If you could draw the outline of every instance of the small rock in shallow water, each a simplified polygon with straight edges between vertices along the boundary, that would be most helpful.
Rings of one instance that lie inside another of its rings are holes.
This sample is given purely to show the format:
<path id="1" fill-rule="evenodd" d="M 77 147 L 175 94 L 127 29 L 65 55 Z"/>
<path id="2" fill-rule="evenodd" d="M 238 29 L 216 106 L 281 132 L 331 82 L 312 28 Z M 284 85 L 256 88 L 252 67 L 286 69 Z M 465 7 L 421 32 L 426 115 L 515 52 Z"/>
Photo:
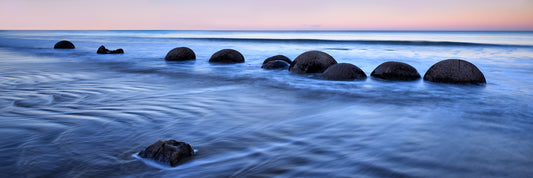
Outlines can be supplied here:
<path id="1" fill-rule="evenodd" d="M 109 50 L 105 48 L 106 47 L 102 45 L 98 48 L 97 53 L 98 54 L 105 54 L 109 53 Z"/>
<path id="2" fill-rule="evenodd" d="M 116 50 L 110 50 L 106 49 L 104 45 L 102 45 L 98 48 L 97 53 L 98 54 L 122 54 L 124 53 L 123 49 L 120 48 Z"/>
<path id="3" fill-rule="evenodd" d="M 120 49 L 112 50 L 108 53 L 110 54 L 123 54 L 124 53 L 123 49 L 119 48 Z"/>
<path id="4" fill-rule="evenodd" d="M 146 148 L 144 151 L 139 152 L 139 156 L 143 158 L 147 158 L 151 159 L 168 164 L 173 167 L 177 166 L 178 164 L 186 158 L 193 156 L 194 152 L 193 148 L 188 144 L 184 142 L 179 142 L 175 140 L 160 140 Z"/>
<path id="5" fill-rule="evenodd" d="M 263 65 L 271 61 L 280 60 L 287 62 L 289 64 L 293 62 L 287 57 L 283 55 L 275 55 L 277 56 L 273 56 L 268 58 L 264 60 Z"/>
<path id="6" fill-rule="evenodd" d="M 287 61 L 281 60 L 272 60 L 274 61 L 270 61 L 264 64 L 263 64 L 261 68 L 266 69 L 287 69 L 289 67 L 289 63 L 285 62 Z"/>
<path id="7" fill-rule="evenodd" d="M 58 42 L 54 45 L 54 49 L 74 49 L 75 47 L 72 42 L 65 40 L 63 40 Z"/>

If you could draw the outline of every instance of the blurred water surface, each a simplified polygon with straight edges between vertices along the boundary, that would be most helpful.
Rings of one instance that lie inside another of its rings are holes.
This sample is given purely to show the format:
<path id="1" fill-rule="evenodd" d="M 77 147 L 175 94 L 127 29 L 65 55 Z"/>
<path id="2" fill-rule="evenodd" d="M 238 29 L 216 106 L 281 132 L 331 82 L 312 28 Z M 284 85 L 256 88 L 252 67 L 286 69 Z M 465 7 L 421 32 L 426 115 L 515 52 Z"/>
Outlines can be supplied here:
<path id="1" fill-rule="evenodd" d="M 176 177 L 277 176 L 332 177 L 526 177 L 532 175 L 533 159 L 533 106 L 533 32 L 459 32 L 257 31 L 0 31 L 0 143 L 0 177 L 113 177 L 117 176 Z M 387 61 L 400 61 L 413 65 L 422 76 L 429 67 L 440 60 L 458 58 L 470 61 L 483 72 L 487 80 L 487 85 L 457 85 L 433 83 L 420 80 L 408 82 L 390 82 L 370 77 L 362 81 L 323 81 L 312 75 L 294 75 L 285 70 L 262 70 L 261 63 L 268 57 L 279 54 L 293 58 L 308 50 L 321 50 L 333 56 L 337 61 L 355 64 L 369 75 L 376 66 Z M 198 152 L 193 160 L 174 168 L 149 164 L 132 156 L 159 139 L 174 139 L 190 143 Z M 214 65 L 207 62 L 212 53 L 225 48 L 235 48 L 245 56 L 246 63 L 231 65 Z M 165 62 L 163 58 L 170 49 L 186 45 L 195 51 L 198 60 L 186 62 Z M 124 48 L 124 55 L 97 55 L 96 50 L 101 44 L 110 49 Z M 64 39 L 72 41 L 77 47 L 73 50 L 53 50 L 53 44 Z"/>

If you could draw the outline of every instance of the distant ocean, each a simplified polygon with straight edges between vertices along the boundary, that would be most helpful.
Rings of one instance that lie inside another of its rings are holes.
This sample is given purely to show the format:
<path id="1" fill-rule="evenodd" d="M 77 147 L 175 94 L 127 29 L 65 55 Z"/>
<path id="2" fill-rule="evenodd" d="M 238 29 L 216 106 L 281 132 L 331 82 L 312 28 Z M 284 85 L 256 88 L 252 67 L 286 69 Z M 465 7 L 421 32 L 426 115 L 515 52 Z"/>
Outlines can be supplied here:
<path id="1" fill-rule="evenodd" d="M 533 175 L 533 37 L 533 32 L 369 31 L 0 31 L 0 177 L 256 177 L 529 177 Z M 434 83 L 422 80 L 405 82 L 381 80 L 371 77 L 361 81 L 322 81 L 317 74 L 297 75 L 285 70 L 263 70 L 260 65 L 266 58 L 280 54 L 293 59 L 308 50 L 318 50 L 328 53 L 338 61 L 357 65 L 368 75 L 382 62 L 399 61 L 412 65 L 423 76 L 430 66 L 444 59 L 464 59 L 476 65 L 483 73 L 487 81 L 486 85 L 461 85 Z M 138 159 L 132 156 L 159 139 L 173 139 L 189 143 L 198 151 L 194 159 L 173 168 Z M 239 50 L 247 62 L 231 65 L 208 64 L 209 57 L 217 51 L 226 48 Z M 165 62 L 164 57 L 169 50 L 182 46 L 190 47 L 196 54 L 197 60 L 185 62 Z M 101 44 L 110 49 L 124 48 L 125 55 L 99 55 L 95 52 Z M 72 50 L 53 50 L 54 43 L 69 39 L 77 48 Z"/>

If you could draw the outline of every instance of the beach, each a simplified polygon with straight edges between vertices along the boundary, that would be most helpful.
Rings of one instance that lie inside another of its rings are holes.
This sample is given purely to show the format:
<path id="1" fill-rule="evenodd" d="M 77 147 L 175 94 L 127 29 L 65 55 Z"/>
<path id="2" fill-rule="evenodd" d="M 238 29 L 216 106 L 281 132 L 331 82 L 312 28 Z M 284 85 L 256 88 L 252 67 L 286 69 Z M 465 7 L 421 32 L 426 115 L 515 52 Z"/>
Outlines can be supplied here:
<path id="1" fill-rule="evenodd" d="M 332 177 L 527 177 L 533 174 L 533 132 L 533 79 L 533 32 L 389 31 L 0 31 L 0 159 L 0 177 L 227 177 L 231 176 Z M 389 81 L 371 77 L 370 73 L 380 64 L 389 61 L 404 62 L 414 67 L 422 76 L 433 64 L 446 59 L 464 59 L 477 66 L 488 81 L 483 85 L 434 83 L 422 79 L 411 81 Z M 293 61 L 298 55 L 311 50 L 325 51 L 339 62 L 354 64 L 363 70 L 369 78 L 352 81 L 332 81 L 320 79 L 320 74 L 295 74 L 285 70 L 265 70 L 260 67 L 266 58 L 283 54 Z M 193 159 L 175 167 L 165 166 L 134 156 L 140 151 L 160 139 L 173 139 L 189 143 L 197 151 Z M 235 49 L 244 55 L 245 63 L 225 65 L 208 63 L 209 57 L 221 49 Z M 196 61 L 164 61 L 165 56 L 171 49 L 183 46 L 191 48 L 196 54 Z M 124 54 L 95 54 L 100 44 L 112 49 L 124 48 Z M 70 40 L 76 49 L 52 49 L 59 40 Z"/>

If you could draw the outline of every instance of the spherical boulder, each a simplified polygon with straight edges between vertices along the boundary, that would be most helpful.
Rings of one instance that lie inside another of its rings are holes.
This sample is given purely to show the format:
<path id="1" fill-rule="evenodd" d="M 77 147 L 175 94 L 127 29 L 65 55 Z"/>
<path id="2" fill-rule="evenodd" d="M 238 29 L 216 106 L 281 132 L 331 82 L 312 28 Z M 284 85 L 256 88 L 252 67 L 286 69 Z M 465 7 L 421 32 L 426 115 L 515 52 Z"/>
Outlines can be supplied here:
<path id="1" fill-rule="evenodd" d="M 458 59 L 448 59 L 439 62 L 430 67 L 424 76 L 424 80 L 434 82 L 447 83 L 468 84 L 472 84 L 487 83 L 483 74 L 476 66 L 469 62 L 464 60 Z"/>
<path id="2" fill-rule="evenodd" d="M 195 60 L 196 58 L 195 54 L 193 50 L 187 47 L 178 47 L 173 49 L 168 52 L 165 58 L 166 61 L 178 61 L 191 60 Z"/>
<path id="3" fill-rule="evenodd" d="M 321 76 L 322 79 L 331 80 L 347 80 L 364 79 L 367 77 L 365 73 L 358 67 L 352 64 L 346 63 L 340 63 L 332 65 L 324 71 Z"/>
<path id="4" fill-rule="evenodd" d="M 54 49 L 74 49 L 75 47 L 72 42 L 65 40 L 63 40 L 58 42 L 54 45 Z"/>
<path id="5" fill-rule="evenodd" d="M 173 167 L 176 166 L 185 159 L 194 155 L 194 151 L 192 147 L 188 144 L 184 142 L 179 142 L 175 140 L 160 140 L 155 143 L 151 145 L 144 150 L 138 153 L 141 158 L 147 158 L 151 159 L 168 164 Z"/>
<path id="6" fill-rule="evenodd" d="M 245 61 L 244 56 L 239 52 L 235 50 L 231 49 L 223 49 L 217 52 L 212 55 L 209 61 L 211 63 L 220 63 L 225 64 L 240 63 L 244 63 Z"/>
<path id="7" fill-rule="evenodd" d="M 289 63 L 285 62 L 287 61 L 281 60 L 272 60 L 268 62 L 263 64 L 261 68 L 266 69 L 287 69 L 289 67 Z"/>
<path id="8" fill-rule="evenodd" d="M 420 75 L 415 68 L 408 64 L 400 62 L 389 61 L 381 64 L 372 71 L 371 76 L 383 79 L 390 80 L 415 80 L 420 78 L 421 76 Z"/>
<path id="9" fill-rule="evenodd" d="M 308 51 L 301 54 L 297 57 L 294 60 L 289 67 L 289 71 L 300 74 L 309 73 L 320 73 L 324 72 L 327 68 L 334 64 L 337 64 L 337 62 L 333 57 L 326 53 L 319 51 Z"/>
<path id="10" fill-rule="evenodd" d="M 289 64 L 293 62 L 287 57 L 283 55 L 275 55 L 277 56 L 273 56 L 268 58 L 264 60 L 263 65 L 271 61 L 280 60 L 287 62 Z"/>

